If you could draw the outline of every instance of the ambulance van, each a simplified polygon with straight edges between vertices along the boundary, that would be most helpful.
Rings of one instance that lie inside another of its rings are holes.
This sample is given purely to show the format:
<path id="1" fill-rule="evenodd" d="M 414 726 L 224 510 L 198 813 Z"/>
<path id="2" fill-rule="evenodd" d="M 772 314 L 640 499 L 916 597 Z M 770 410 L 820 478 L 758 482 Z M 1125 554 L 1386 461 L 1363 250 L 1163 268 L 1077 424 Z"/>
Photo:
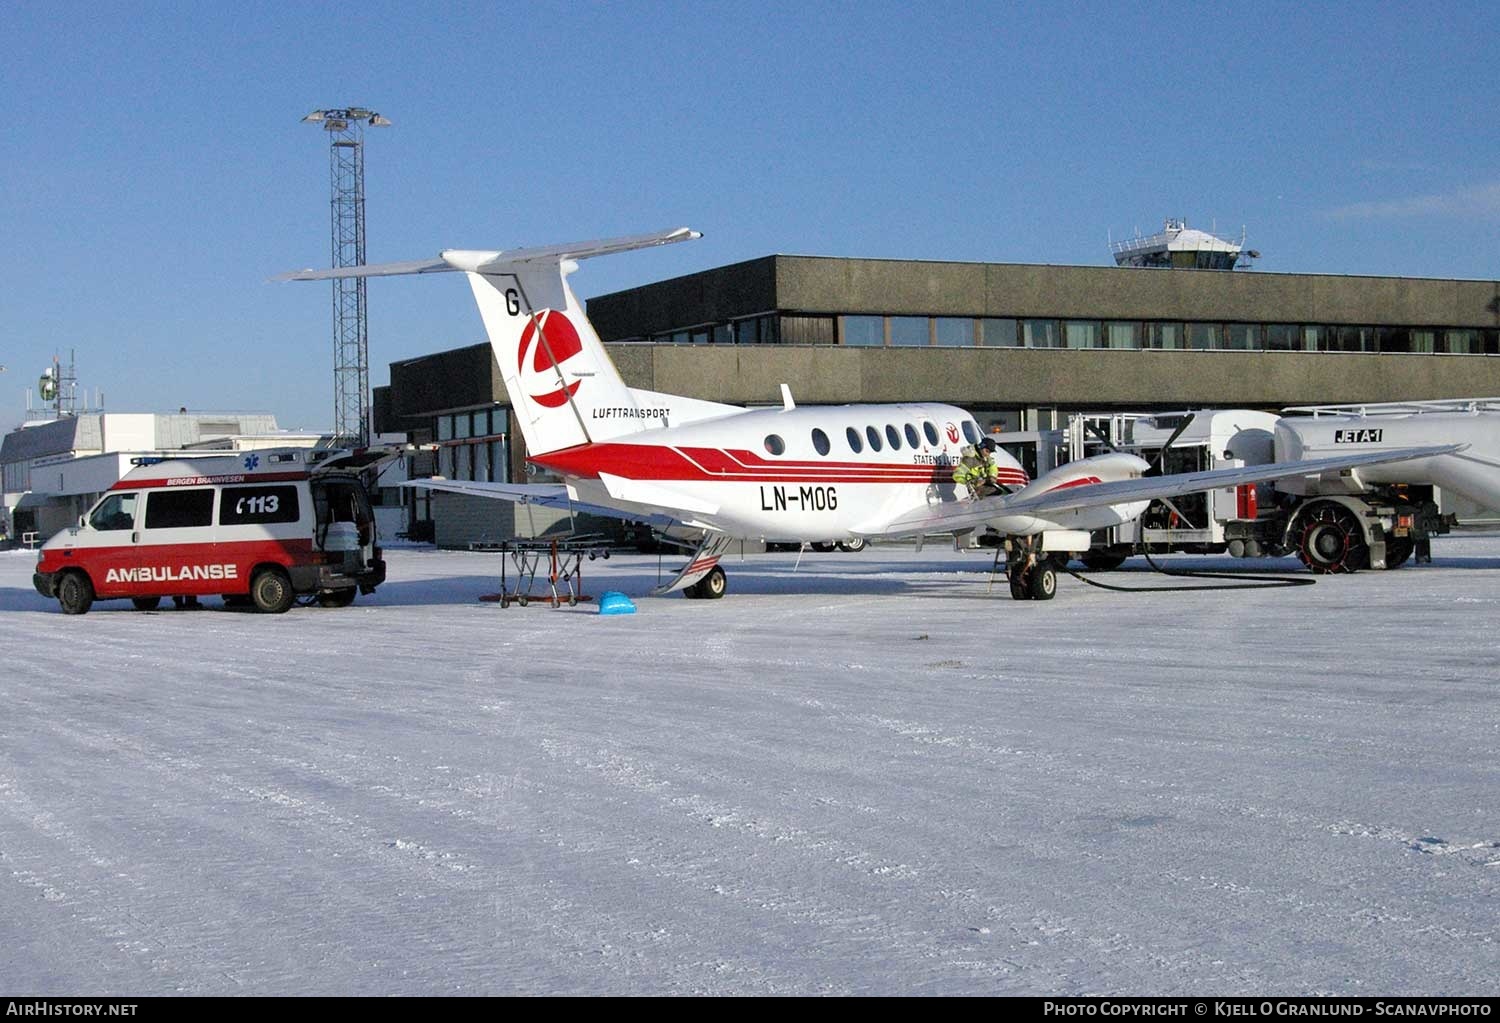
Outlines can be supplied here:
<path id="1" fill-rule="evenodd" d="M 167 596 L 183 606 L 209 595 L 221 595 L 228 606 L 249 605 L 264 613 L 283 613 L 302 595 L 330 607 L 348 606 L 359 592 L 369 594 L 384 581 L 386 568 L 376 541 L 374 516 L 361 477 L 347 467 L 356 461 L 350 453 L 315 449 L 276 449 L 259 451 L 212 453 L 172 459 L 143 458 L 72 527 L 52 537 L 41 549 L 33 584 L 44 597 L 56 598 L 65 614 L 85 614 L 96 599 L 130 599 L 138 610 L 153 610 Z"/>

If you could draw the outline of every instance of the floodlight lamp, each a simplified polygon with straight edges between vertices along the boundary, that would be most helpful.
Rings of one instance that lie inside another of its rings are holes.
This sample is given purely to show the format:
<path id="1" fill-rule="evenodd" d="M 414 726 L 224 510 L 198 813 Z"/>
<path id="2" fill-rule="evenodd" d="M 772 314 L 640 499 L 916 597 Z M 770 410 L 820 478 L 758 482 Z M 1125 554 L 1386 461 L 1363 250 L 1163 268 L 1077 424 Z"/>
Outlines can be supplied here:
<path id="1" fill-rule="evenodd" d="M 320 122 L 324 120 L 324 111 L 320 110 L 314 110 L 302 119 L 303 122 Z"/>
<path id="2" fill-rule="evenodd" d="M 371 126 L 391 126 L 393 122 L 389 119 L 381 115 L 372 113 L 369 122 Z"/>

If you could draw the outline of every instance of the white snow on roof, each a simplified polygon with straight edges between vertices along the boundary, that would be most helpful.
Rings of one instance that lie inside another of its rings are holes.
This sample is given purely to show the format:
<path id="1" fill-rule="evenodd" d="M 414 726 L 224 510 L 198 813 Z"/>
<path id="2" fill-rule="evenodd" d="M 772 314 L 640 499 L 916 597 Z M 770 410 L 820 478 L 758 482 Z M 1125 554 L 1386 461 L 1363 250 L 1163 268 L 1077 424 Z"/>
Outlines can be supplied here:
<path id="1" fill-rule="evenodd" d="M 731 594 L 721 602 L 648 597 L 658 561 L 636 555 L 585 564 L 585 590 L 622 589 L 639 604 L 635 616 L 478 603 L 496 584 L 499 556 L 394 550 L 388 584 L 348 609 L 299 608 L 279 617 L 218 610 L 142 614 L 117 601 L 68 618 L 30 589 L 31 555 L 0 554 L 0 978 L 26 994 L 970 993 L 1495 994 L 1500 965 L 1494 913 L 1500 891 L 1500 768 L 1497 764 L 1500 536 L 1459 535 L 1434 542 L 1435 563 L 1275 590 L 1117 595 L 1064 579 L 1056 601 L 1032 604 L 987 591 L 988 555 L 880 546 L 863 553 L 726 559 Z M 1178 559 L 1178 566 L 1295 571 L 1296 563 Z M 1160 577 L 1127 569 L 1110 582 L 1153 586 Z"/>

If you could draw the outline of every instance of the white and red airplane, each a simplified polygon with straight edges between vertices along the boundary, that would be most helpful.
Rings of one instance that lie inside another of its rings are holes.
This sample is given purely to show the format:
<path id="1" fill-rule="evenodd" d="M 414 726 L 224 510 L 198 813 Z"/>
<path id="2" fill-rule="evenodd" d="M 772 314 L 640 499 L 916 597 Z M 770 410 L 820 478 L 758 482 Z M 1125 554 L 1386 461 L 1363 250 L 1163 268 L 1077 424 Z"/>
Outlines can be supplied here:
<path id="1" fill-rule="evenodd" d="M 1152 499 L 1297 475 L 1308 475 L 1449 452 L 1454 445 L 1142 478 L 1150 463 L 1127 453 L 1102 454 L 1066 464 L 1033 481 L 1004 450 L 995 452 L 1002 493 L 976 499 L 951 479 L 963 448 L 983 439 L 974 417 L 952 404 L 923 403 L 796 407 L 785 384 L 780 407 L 746 408 L 632 388 L 624 383 L 566 281 L 580 259 L 694 239 L 699 233 L 683 228 L 661 233 L 509 251 L 444 250 L 439 259 L 292 273 L 280 279 L 307 280 L 463 271 L 471 286 L 532 463 L 560 475 L 563 485 L 421 480 L 428 487 L 526 503 L 567 504 L 576 509 L 650 522 L 669 536 L 698 544 L 690 563 L 658 593 L 682 589 L 690 597 L 722 597 L 727 583 L 719 559 L 733 541 L 789 542 L 909 536 L 993 528 L 1008 541 L 1010 590 L 1017 599 L 1050 599 L 1056 590 L 1056 569 L 1071 553 L 1088 550 L 1090 532 L 1139 517 Z"/>

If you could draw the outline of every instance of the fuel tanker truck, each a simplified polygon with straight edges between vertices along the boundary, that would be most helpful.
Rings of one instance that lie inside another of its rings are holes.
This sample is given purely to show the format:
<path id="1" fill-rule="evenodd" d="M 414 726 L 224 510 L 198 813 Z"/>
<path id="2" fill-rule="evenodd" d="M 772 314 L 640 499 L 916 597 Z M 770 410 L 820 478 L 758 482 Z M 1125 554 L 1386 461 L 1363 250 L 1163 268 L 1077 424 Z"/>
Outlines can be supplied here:
<path id="1" fill-rule="evenodd" d="M 1281 415 L 1243 410 L 1214 410 L 1142 416 L 1119 416 L 1107 424 L 1090 424 L 1089 431 L 1102 438 L 1105 425 L 1116 447 L 1147 458 L 1160 473 L 1306 459 L 1403 447 L 1461 444 L 1466 446 L 1450 454 L 1207 492 L 1155 503 L 1137 521 L 1096 533 L 1084 563 L 1095 569 L 1115 568 L 1133 553 L 1179 551 L 1248 557 L 1296 555 L 1314 574 L 1395 568 L 1426 549 L 1427 540 L 1456 524 L 1456 515 L 1440 512 L 1439 500 L 1457 496 L 1481 508 L 1500 511 L 1500 402 L 1500 398 L 1287 408 Z"/>

